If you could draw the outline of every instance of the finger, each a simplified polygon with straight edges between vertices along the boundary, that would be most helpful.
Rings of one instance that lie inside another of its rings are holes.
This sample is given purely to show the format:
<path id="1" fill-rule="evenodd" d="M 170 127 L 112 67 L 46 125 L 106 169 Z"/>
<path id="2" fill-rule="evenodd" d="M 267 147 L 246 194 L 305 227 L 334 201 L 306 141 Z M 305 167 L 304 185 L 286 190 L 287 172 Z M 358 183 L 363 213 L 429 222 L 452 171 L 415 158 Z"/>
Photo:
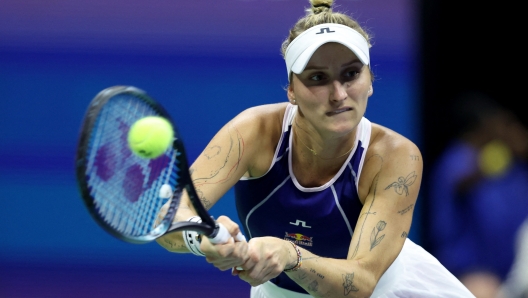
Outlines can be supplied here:
<path id="1" fill-rule="evenodd" d="M 217 222 L 223 224 L 224 226 L 232 236 L 233 237 L 241 239 L 240 242 L 243 238 L 245 240 L 241 232 L 239 225 L 226 216 L 222 216 L 218 217 Z"/>

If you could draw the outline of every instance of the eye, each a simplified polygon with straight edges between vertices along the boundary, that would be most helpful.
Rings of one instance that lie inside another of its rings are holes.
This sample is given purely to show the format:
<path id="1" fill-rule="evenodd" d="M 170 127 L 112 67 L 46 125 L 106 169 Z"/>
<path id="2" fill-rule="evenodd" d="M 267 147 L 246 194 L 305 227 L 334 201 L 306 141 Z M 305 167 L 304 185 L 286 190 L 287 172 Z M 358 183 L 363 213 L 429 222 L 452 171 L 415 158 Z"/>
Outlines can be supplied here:
<path id="1" fill-rule="evenodd" d="M 308 80 L 315 81 L 321 81 L 325 79 L 325 76 L 321 73 L 315 73 L 317 74 L 313 74 L 308 77 L 310 79 Z"/>
<path id="2" fill-rule="evenodd" d="M 360 72 L 356 70 L 347 70 L 344 74 L 345 77 L 348 78 L 354 78 L 358 76 L 359 76 Z"/>

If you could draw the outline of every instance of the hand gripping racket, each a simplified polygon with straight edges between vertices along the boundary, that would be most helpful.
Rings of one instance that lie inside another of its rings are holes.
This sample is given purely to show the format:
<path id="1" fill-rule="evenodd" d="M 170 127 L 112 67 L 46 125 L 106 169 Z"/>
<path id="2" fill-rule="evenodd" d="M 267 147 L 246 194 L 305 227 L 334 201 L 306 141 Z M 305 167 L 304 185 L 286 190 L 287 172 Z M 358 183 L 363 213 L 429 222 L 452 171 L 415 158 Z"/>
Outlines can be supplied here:
<path id="1" fill-rule="evenodd" d="M 112 235 L 127 242 L 138 244 L 150 242 L 170 232 L 186 230 L 195 231 L 208 237 L 214 243 L 226 243 L 231 237 L 226 228 L 216 222 L 201 203 L 192 182 L 188 169 L 188 163 L 183 142 L 177 131 L 177 127 L 163 107 L 143 91 L 132 86 L 114 86 L 101 91 L 91 102 L 83 120 L 76 155 L 76 174 L 82 198 L 90 214 L 101 227 Z M 161 116 L 171 122 L 174 130 L 174 139 L 173 146 L 169 148 L 160 156 L 154 159 L 145 159 L 137 156 L 128 148 L 127 137 L 131 124 L 146 116 Z M 173 222 L 184 188 L 194 208 L 202 222 Z M 160 221 L 158 216 L 161 208 L 170 198 L 170 205 Z M 245 237 L 241 233 L 236 237 L 236 241 L 245 241 Z"/>

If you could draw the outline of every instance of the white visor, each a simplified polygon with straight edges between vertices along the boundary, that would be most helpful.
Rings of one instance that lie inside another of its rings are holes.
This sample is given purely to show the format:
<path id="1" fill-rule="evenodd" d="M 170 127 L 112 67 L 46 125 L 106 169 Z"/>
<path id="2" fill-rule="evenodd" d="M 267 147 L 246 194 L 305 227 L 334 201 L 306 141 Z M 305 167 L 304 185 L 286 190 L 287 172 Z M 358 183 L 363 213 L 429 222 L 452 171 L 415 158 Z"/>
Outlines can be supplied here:
<path id="1" fill-rule="evenodd" d="M 357 31 L 345 25 L 329 23 L 325 23 L 310 28 L 302 33 L 293 40 L 286 49 L 285 58 L 289 78 L 291 71 L 299 75 L 304 70 L 314 52 L 322 45 L 329 42 L 334 42 L 342 44 L 352 51 L 364 65 L 369 65 L 370 61 L 369 54 L 369 46 L 367 40 Z"/>

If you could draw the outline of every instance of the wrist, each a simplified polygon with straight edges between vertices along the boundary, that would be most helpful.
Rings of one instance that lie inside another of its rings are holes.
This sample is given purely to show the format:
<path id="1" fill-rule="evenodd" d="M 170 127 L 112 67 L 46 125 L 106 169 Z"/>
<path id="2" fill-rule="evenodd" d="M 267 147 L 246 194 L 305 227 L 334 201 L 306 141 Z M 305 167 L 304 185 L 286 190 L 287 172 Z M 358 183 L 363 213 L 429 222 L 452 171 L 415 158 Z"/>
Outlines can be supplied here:
<path id="1" fill-rule="evenodd" d="M 291 253 L 293 247 L 293 255 L 294 259 L 291 263 L 292 258 L 290 256 L 289 260 L 289 263 L 285 267 L 283 271 L 286 272 L 291 272 L 296 271 L 301 267 L 302 263 L 302 254 L 299 247 L 293 242 L 289 240 L 287 241 L 289 242 L 288 246 L 292 246 L 288 248 Z M 290 252 L 288 255 L 292 255 Z"/>

